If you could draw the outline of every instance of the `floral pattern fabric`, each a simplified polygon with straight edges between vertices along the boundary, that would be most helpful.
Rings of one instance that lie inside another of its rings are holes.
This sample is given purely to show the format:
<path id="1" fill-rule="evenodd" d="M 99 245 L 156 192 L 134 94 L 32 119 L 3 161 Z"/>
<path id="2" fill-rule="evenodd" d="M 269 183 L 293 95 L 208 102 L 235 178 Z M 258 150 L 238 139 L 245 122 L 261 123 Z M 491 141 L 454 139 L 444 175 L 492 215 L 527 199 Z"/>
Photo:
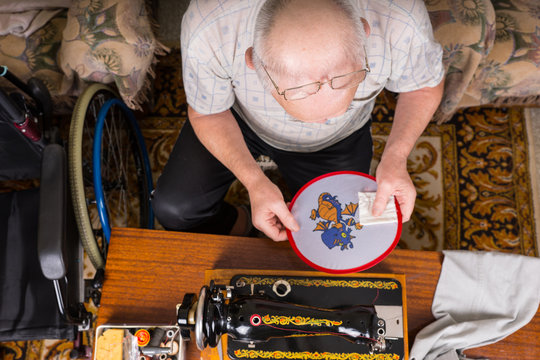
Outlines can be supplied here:
<path id="1" fill-rule="evenodd" d="M 140 108 L 140 104 L 145 98 L 145 90 L 151 85 L 147 75 L 152 72 L 151 67 L 156 60 L 155 55 L 159 54 L 163 55 L 167 49 L 155 39 L 144 0 L 74 0 L 69 10 L 59 55 L 60 66 L 66 75 L 62 89 L 70 93 L 80 91 L 84 87 L 76 80 L 83 80 L 88 82 L 115 83 L 122 98 L 127 105 L 135 109 Z"/>
<path id="2" fill-rule="evenodd" d="M 483 103 L 492 103 L 499 97 L 512 96 L 521 97 L 540 94 L 540 5 L 539 1 L 507 0 L 493 2 L 496 15 L 495 41 L 492 49 L 477 71 L 474 79 L 469 88 L 471 96 L 478 99 Z"/>
<path id="3" fill-rule="evenodd" d="M 540 4 L 535 0 L 425 0 L 432 23 L 435 37 L 443 47 L 443 61 L 447 72 L 443 99 L 434 119 L 440 122 L 448 121 L 459 108 L 488 104 L 503 103 L 512 96 L 514 104 L 540 103 L 540 29 L 539 25 L 540 11 Z"/>
<path id="4" fill-rule="evenodd" d="M 33 76 L 43 80 L 56 100 L 63 99 L 79 95 L 89 82 L 114 83 L 125 103 L 133 109 L 138 109 L 145 98 L 146 91 L 151 85 L 149 75 L 152 75 L 152 67 L 156 60 L 156 55 L 163 55 L 168 49 L 156 40 L 144 0 L 74 0 L 68 11 L 62 11 L 44 26 L 26 39 L 12 35 L 0 36 L 0 65 L 7 65 L 10 71 L 25 81 Z M 2 87 L 9 86 L 7 81 L 0 79 Z"/>

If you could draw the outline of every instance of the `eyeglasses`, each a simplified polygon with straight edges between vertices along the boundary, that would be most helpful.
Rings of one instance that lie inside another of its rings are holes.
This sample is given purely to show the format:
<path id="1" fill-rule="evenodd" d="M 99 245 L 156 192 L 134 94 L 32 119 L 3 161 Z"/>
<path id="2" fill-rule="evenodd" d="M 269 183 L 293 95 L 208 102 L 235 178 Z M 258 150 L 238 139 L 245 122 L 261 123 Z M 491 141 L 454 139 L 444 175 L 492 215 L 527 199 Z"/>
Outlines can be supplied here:
<path id="1" fill-rule="evenodd" d="M 283 96 L 285 100 L 291 101 L 304 99 L 317 93 L 324 84 L 328 84 L 332 89 L 336 90 L 352 88 L 358 85 L 365 80 L 367 74 L 370 70 L 366 54 L 365 59 L 365 68 L 339 76 L 336 76 L 327 81 L 323 82 L 318 81 L 296 87 L 290 88 L 280 91 L 277 85 L 271 77 L 267 70 L 266 66 L 262 64 L 263 68 L 279 95 Z"/>

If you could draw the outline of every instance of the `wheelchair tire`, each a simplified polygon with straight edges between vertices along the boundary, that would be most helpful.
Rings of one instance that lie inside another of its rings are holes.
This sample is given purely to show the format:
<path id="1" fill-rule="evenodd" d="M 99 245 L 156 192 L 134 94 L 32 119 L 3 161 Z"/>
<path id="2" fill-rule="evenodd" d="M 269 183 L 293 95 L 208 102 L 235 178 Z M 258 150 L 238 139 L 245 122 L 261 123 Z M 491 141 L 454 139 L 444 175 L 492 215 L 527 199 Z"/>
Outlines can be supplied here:
<path id="1" fill-rule="evenodd" d="M 123 104 L 119 106 L 119 101 L 110 101 L 118 98 L 117 92 L 102 84 L 92 84 L 85 90 L 76 103 L 71 122 L 69 138 L 69 171 L 75 214 L 82 243 L 93 265 L 98 269 L 104 268 L 110 231 L 110 226 L 153 228 L 153 217 L 149 201 L 152 188 L 152 177 L 145 145 L 136 121 L 131 111 Z M 101 134 L 100 164 L 93 163 L 94 132 L 99 121 L 104 128 Z M 94 181 L 94 168 L 101 172 L 100 181 Z M 100 111 L 107 101 L 109 106 L 100 115 Z"/>

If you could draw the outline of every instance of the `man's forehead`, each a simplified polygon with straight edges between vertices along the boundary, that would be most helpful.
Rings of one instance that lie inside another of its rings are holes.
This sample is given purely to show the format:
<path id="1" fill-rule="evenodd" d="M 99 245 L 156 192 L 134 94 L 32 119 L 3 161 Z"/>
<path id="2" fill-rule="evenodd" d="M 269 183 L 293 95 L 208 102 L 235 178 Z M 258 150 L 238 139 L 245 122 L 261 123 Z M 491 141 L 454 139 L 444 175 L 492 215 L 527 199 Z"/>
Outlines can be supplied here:
<path id="1" fill-rule="evenodd" d="M 269 69 L 278 81 L 282 82 L 283 80 L 294 85 L 305 82 L 318 81 L 323 81 L 335 76 L 341 75 L 356 70 L 359 66 L 349 59 L 336 59 L 336 61 L 322 61 L 319 59 L 302 59 L 304 61 L 286 64 L 280 64 L 275 68 L 269 68 Z"/>
<path id="2" fill-rule="evenodd" d="M 275 46 L 269 46 L 267 54 L 267 62 L 268 67 L 280 72 L 284 72 L 291 76 L 295 76 L 300 77 L 307 73 L 312 74 L 317 74 L 321 76 L 336 74 L 345 69 L 356 66 L 355 59 L 351 59 L 344 45 L 341 41 L 329 41 L 328 39 L 310 40 L 303 41 L 297 38 L 295 40 L 276 42 Z"/>

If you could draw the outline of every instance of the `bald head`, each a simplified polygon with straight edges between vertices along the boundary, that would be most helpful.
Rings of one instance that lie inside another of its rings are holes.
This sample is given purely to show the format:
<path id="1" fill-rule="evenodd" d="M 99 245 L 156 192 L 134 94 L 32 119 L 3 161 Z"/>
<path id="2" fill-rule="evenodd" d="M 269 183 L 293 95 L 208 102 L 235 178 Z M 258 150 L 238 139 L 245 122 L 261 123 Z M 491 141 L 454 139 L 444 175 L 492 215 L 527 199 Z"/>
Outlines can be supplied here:
<path id="1" fill-rule="evenodd" d="M 363 44 L 365 40 L 365 35 L 362 21 L 356 10 L 348 0 L 267 0 L 263 6 L 258 16 L 254 43 L 254 52 L 266 66 L 276 72 L 294 77 L 301 77 L 307 73 L 313 73 L 314 68 L 320 74 L 332 75 L 332 68 L 341 68 L 349 63 L 352 68 L 362 65 L 364 57 Z"/>

